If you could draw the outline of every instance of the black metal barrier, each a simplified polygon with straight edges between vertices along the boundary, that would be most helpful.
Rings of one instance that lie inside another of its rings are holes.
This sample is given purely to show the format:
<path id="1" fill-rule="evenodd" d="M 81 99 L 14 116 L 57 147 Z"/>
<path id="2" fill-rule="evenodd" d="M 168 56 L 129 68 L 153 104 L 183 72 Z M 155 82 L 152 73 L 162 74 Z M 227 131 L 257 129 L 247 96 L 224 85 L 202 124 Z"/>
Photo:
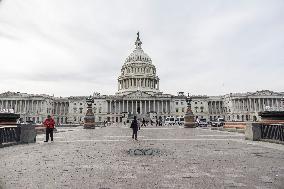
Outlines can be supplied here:
<path id="1" fill-rule="evenodd" d="M 16 142 L 16 143 L 20 142 L 21 128 L 19 125 L 12 125 L 8 126 L 0 126 L 0 145 L 4 144 L 2 143 Z"/>
<path id="2" fill-rule="evenodd" d="M 260 124 L 261 138 L 262 139 L 268 139 L 275 140 L 284 141 L 284 125 L 282 124 Z"/>

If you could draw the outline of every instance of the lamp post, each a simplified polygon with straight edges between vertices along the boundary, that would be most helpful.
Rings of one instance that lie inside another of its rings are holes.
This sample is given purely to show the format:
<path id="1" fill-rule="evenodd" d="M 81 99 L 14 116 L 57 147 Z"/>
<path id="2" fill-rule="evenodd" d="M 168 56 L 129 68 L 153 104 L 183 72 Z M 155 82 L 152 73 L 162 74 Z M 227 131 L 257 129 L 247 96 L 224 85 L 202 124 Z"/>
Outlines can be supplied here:
<path id="1" fill-rule="evenodd" d="M 92 108 L 92 103 L 94 103 L 94 98 L 90 96 L 90 98 L 89 96 L 86 100 L 87 106 L 87 110 L 86 114 L 84 118 L 84 129 L 95 129 L 95 118 Z"/>
<path id="2" fill-rule="evenodd" d="M 194 115 L 191 109 L 191 103 L 192 99 L 189 95 L 189 93 L 186 99 L 187 105 L 187 111 L 184 117 L 185 121 L 184 126 L 186 128 L 196 128 L 196 124 L 194 120 Z"/>

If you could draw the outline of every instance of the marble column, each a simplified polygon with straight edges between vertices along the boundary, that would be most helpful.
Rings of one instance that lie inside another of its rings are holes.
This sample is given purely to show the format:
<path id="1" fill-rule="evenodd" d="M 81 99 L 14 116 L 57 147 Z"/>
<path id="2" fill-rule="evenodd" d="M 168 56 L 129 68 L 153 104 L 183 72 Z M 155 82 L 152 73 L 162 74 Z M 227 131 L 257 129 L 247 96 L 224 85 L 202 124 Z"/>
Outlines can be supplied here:
<path id="1" fill-rule="evenodd" d="M 20 100 L 19 103 L 19 111 L 21 114 L 22 110 L 22 100 Z"/>
<path id="2" fill-rule="evenodd" d="M 140 114 L 142 114 L 142 103 L 140 99 Z"/>
<path id="3" fill-rule="evenodd" d="M 258 98 L 258 107 L 257 111 L 260 111 L 261 109 L 261 105 L 260 98 Z"/>
<path id="4" fill-rule="evenodd" d="M 166 99 L 165 104 L 166 108 L 165 109 L 166 114 L 168 111 L 168 107 L 167 106 L 168 104 Z"/>
<path id="5" fill-rule="evenodd" d="M 135 112 L 137 115 L 137 99 L 135 102 Z M 136 84 L 137 84 L 137 83 L 136 82 Z"/>
<path id="6" fill-rule="evenodd" d="M 121 111 L 121 101 L 119 101 L 118 104 L 118 113 L 122 112 Z"/>
<path id="7" fill-rule="evenodd" d="M 25 100 L 25 111 L 27 114 L 28 110 L 28 100 Z"/>

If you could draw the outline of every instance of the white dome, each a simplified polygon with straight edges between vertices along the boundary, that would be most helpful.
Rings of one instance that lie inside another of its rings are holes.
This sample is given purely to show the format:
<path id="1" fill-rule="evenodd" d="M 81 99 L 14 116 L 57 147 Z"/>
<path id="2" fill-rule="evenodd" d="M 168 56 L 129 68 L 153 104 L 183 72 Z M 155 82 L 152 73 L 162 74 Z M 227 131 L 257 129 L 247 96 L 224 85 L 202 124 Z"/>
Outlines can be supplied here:
<path id="1" fill-rule="evenodd" d="M 144 52 L 142 49 L 136 49 L 126 58 L 125 63 L 140 62 L 152 63 L 152 61 L 150 57 L 145 53 Z"/>
<path id="2" fill-rule="evenodd" d="M 135 43 L 136 47 L 132 53 L 126 58 L 125 63 L 133 63 L 137 62 L 142 63 L 140 62 L 148 63 L 152 63 L 152 61 L 150 57 L 143 51 L 142 46 L 141 48 L 142 42 L 140 41 L 139 34 L 138 36 Z"/>
<path id="3" fill-rule="evenodd" d="M 152 62 L 151 58 L 145 53 L 141 47 L 142 43 L 139 37 L 139 31 L 137 34 L 137 38 L 135 43 L 136 47 L 132 53 L 126 58 L 124 65 L 123 65 L 121 70 L 121 74 L 118 78 L 118 93 L 116 94 L 129 94 L 129 93 L 137 91 L 137 90 L 147 92 L 152 94 L 160 92 L 159 91 L 159 78 L 156 74 L 156 69 Z"/>

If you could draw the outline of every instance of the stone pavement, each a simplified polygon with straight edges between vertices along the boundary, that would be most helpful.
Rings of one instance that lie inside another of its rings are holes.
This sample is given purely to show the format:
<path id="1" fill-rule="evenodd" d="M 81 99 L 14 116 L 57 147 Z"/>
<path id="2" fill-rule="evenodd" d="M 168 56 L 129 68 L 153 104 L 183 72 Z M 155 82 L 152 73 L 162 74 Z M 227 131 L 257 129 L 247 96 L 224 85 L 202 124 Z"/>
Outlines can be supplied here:
<path id="1" fill-rule="evenodd" d="M 113 188 L 201 188 L 284 188 L 284 145 L 260 142 L 245 141 L 243 134 L 209 130 L 198 128 L 194 129 L 177 127 L 162 127 L 142 128 L 138 134 L 138 141 L 131 140 L 131 131 L 128 127 L 118 126 L 105 127 L 92 130 L 85 130 L 81 127 L 73 128 L 58 128 L 59 132 L 55 134 L 55 143 L 43 143 L 44 135 L 38 135 L 36 144 L 20 145 L 0 149 L 0 188 L 88 188 L 99 188 L 104 189 Z"/>

